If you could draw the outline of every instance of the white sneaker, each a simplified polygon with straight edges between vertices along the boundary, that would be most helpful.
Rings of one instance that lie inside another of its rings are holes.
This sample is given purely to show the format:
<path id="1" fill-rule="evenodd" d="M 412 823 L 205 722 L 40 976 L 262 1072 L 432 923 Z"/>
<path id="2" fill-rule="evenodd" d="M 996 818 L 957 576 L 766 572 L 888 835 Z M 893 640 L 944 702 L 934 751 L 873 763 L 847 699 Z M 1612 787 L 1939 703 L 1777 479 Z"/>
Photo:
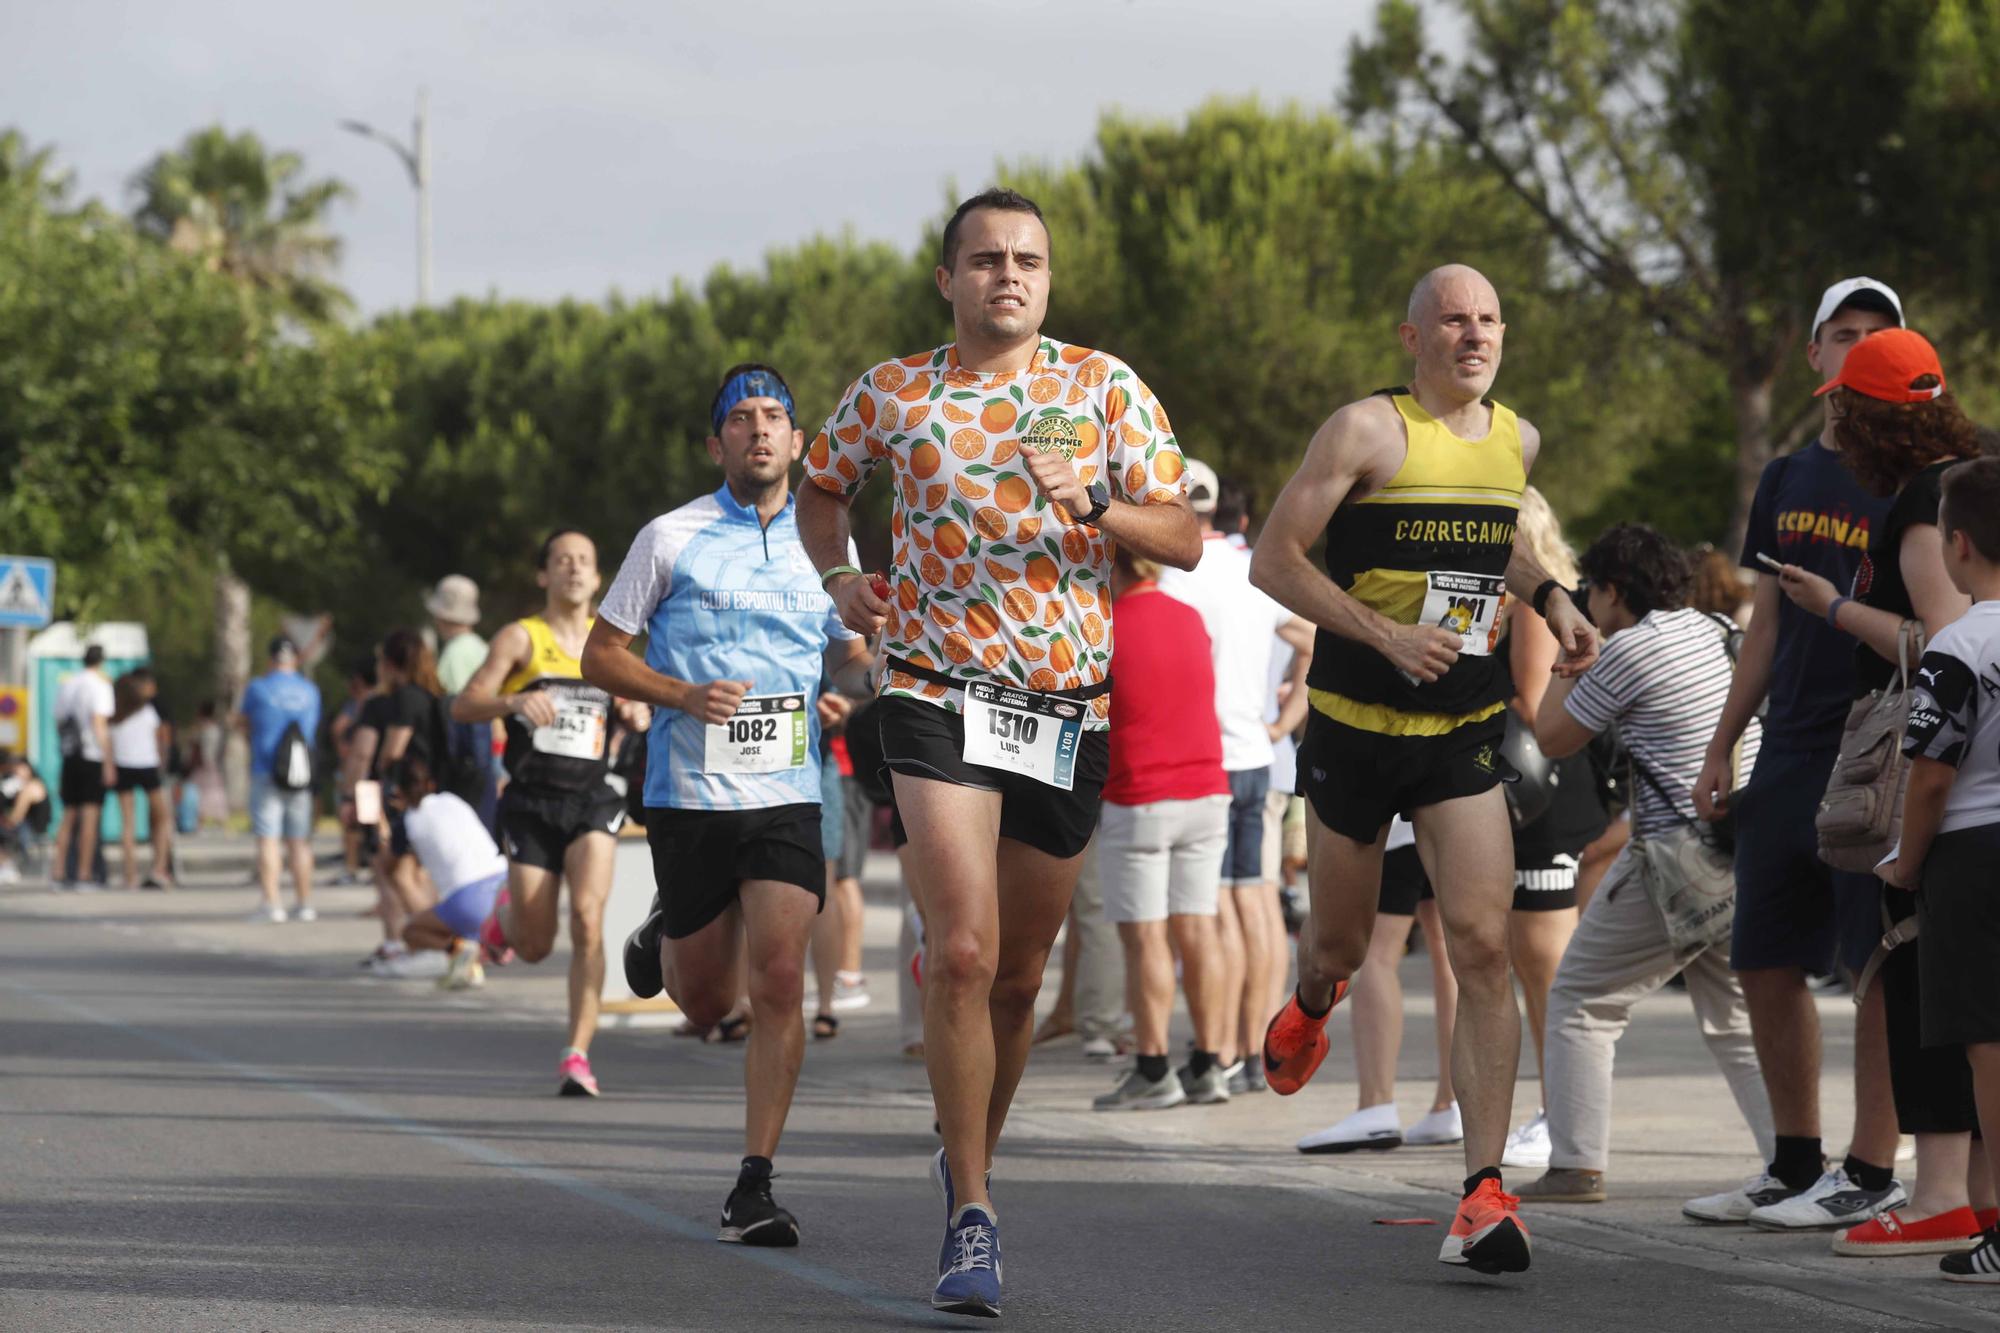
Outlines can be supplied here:
<path id="1" fill-rule="evenodd" d="M 9 884 L 21 883 L 22 875 L 17 865 L 13 861 L 0 862 L 0 883 Z"/>
<path id="2" fill-rule="evenodd" d="M 837 1013 L 849 1012 L 868 1008 L 872 1001 L 865 975 L 841 972 L 837 974 L 832 1009 Z"/>
<path id="3" fill-rule="evenodd" d="M 293 911 L 291 919 L 296 922 L 305 923 L 310 923 L 318 921 L 318 914 L 315 908 L 307 905 L 298 907 Z"/>
<path id="4" fill-rule="evenodd" d="M 1095 1111 L 1141 1111 L 1169 1109 L 1187 1101 L 1187 1094 L 1180 1079 L 1172 1069 L 1158 1082 L 1150 1082 L 1135 1067 L 1126 1074 L 1112 1091 L 1095 1098 L 1092 1104 Z"/>
<path id="5" fill-rule="evenodd" d="M 1107 1060 L 1115 1058 L 1117 1054 L 1117 1044 L 1109 1037 L 1099 1036 L 1086 1039 L 1081 1044 L 1081 1053 L 1084 1058 L 1092 1060 Z"/>
<path id="6" fill-rule="evenodd" d="M 1684 1216 L 1696 1221 L 1713 1224 L 1738 1224 L 1746 1222 L 1756 1209 L 1785 1201 L 1800 1193 L 1765 1171 L 1732 1190 L 1687 1201 L 1681 1210 Z"/>
<path id="7" fill-rule="evenodd" d="M 369 969 L 373 975 L 391 979 L 436 979 L 442 977 L 448 969 L 447 955 L 435 950 L 403 952 L 380 959 Z"/>
<path id="8" fill-rule="evenodd" d="M 1749 1225 L 1763 1230 L 1784 1231 L 1841 1228 L 1864 1222 L 1882 1212 L 1902 1206 L 1909 1201 L 1901 1182 L 1892 1180 L 1887 1190 L 1866 1190 L 1850 1177 L 1842 1166 L 1834 1166 L 1805 1191 L 1778 1202 L 1756 1208 L 1747 1218 Z"/>
<path id="9" fill-rule="evenodd" d="M 1501 1159 L 1501 1166 L 1509 1168 L 1548 1168 L 1552 1150 L 1545 1109 L 1514 1130 L 1507 1140 Z"/>
<path id="10" fill-rule="evenodd" d="M 449 955 L 445 972 L 436 983 L 441 990 L 458 991 L 482 988 L 485 983 L 485 975 L 477 947 L 460 948 Z"/>
<path id="11" fill-rule="evenodd" d="M 1326 1130 L 1304 1136 L 1296 1145 L 1298 1152 L 1309 1154 L 1335 1154 L 1361 1150 L 1384 1151 L 1399 1147 L 1405 1141 L 1396 1107 L 1392 1102 L 1357 1110 Z"/>
<path id="12" fill-rule="evenodd" d="M 247 922 L 255 924 L 285 924 L 289 918 L 286 910 L 280 905 L 269 905 L 256 908 L 244 918 Z"/>
<path id="13" fill-rule="evenodd" d="M 1463 1141 L 1464 1135 L 1462 1117 L 1458 1104 L 1454 1101 L 1449 1107 L 1427 1113 L 1404 1135 L 1404 1142 L 1411 1146 L 1430 1146 L 1454 1144 Z"/>

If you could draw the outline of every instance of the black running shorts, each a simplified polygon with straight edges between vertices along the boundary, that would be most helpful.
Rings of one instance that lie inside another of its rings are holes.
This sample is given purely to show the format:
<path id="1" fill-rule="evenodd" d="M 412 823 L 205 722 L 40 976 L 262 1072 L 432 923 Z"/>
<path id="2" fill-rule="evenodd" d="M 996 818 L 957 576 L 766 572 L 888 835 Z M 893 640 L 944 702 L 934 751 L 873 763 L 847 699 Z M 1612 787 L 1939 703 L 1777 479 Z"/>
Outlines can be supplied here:
<path id="1" fill-rule="evenodd" d="M 664 936 L 678 940 L 703 929 L 735 902 L 742 882 L 764 880 L 796 885 L 824 904 L 826 864 L 822 854 L 820 829 L 821 807 L 816 803 L 801 803 L 748 811 L 706 811 L 648 807 L 646 829 L 654 867 L 657 900 L 664 913 Z"/>
<path id="2" fill-rule="evenodd" d="M 1407 844 L 1384 853 L 1382 877 L 1378 898 L 1378 913 L 1399 916 L 1413 916 L 1419 904 L 1435 896 L 1414 844 Z"/>
<path id="3" fill-rule="evenodd" d="M 103 804 L 106 792 L 101 761 L 88 760 L 78 754 L 63 758 L 59 781 L 59 798 L 65 807 L 99 806 Z"/>
<path id="4" fill-rule="evenodd" d="M 1109 765 L 1109 739 L 1106 731 L 1084 731 L 1076 756 L 1073 787 L 1068 792 L 1021 775 L 969 763 L 963 758 L 964 726 L 963 715 L 917 699 L 896 696 L 879 699 L 877 707 L 884 764 L 892 772 L 1002 793 L 1000 836 L 1013 839 L 1054 857 L 1068 859 L 1082 852 L 1095 830 Z"/>
<path id="5" fill-rule="evenodd" d="M 1418 808 L 1483 793 L 1497 785 L 1509 770 L 1498 749 L 1505 732 L 1504 712 L 1436 736 L 1391 736 L 1349 727 L 1311 709 L 1297 760 L 1299 794 L 1307 798 L 1323 826 L 1358 842 L 1373 843 L 1396 814 L 1408 816 Z"/>
<path id="6" fill-rule="evenodd" d="M 599 833 L 616 836 L 626 819 L 625 799 L 610 787 L 601 783 L 579 790 L 528 788 L 512 783 L 501 796 L 499 819 L 502 849 L 511 862 L 546 870 L 561 872 L 569 846 L 588 834 Z"/>

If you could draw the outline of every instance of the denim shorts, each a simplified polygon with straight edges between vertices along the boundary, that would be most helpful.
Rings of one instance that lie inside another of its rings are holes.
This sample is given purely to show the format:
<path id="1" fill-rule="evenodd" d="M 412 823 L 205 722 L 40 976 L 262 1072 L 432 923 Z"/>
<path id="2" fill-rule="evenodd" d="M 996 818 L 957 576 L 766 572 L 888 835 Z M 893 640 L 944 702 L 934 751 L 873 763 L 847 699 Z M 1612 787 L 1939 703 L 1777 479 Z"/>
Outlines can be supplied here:
<path id="1" fill-rule="evenodd" d="M 1270 782 L 1269 767 L 1230 771 L 1227 775 L 1230 791 L 1227 840 L 1222 859 L 1221 882 L 1234 887 L 1248 887 L 1264 882 L 1263 859 L 1265 804 Z"/>
<path id="2" fill-rule="evenodd" d="M 314 820 L 313 793 L 310 789 L 289 791 L 278 788 L 268 773 L 252 775 L 249 806 L 252 834 L 257 837 L 303 840 L 311 836 Z"/>

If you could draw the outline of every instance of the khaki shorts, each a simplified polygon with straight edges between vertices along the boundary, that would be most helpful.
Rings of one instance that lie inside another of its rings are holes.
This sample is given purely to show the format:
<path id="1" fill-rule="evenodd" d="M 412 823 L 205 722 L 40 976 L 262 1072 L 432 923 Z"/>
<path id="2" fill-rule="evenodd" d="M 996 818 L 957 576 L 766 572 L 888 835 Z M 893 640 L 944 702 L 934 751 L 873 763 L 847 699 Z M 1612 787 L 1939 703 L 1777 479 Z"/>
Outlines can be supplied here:
<path id="1" fill-rule="evenodd" d="M 1166 800 L 1131 806 L 1103 803 L 1096 843 L 1105 919 L 1114 923 L 1159 921 L 1171 915 L 1216 915 L 1223 858 L 1227 838 L 1230 797 L 1225 794 L 1186 800 Z"/>

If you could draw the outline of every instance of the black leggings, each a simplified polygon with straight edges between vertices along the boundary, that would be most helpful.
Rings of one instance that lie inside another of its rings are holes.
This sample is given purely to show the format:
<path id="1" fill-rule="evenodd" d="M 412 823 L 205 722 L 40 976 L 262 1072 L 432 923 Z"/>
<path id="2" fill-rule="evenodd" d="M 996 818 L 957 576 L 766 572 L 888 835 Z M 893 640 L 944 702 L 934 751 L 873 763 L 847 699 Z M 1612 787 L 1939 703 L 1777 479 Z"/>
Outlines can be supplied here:
<path id="1" fill-rule="evenodd" d="M 1913 942 L 1892 950 L 1874 982 L 1883 988 L 1893 1094 L 1901 1133 L 1971 1133 L 1979 1128 L 1970 1067 L 1961 1043 L 1926 1047 L 1922 1043 L 1919 949 Z M 1885 887 L 1883 900 L 1893 922 L 1916 914 L 1916 894 Z"/>

